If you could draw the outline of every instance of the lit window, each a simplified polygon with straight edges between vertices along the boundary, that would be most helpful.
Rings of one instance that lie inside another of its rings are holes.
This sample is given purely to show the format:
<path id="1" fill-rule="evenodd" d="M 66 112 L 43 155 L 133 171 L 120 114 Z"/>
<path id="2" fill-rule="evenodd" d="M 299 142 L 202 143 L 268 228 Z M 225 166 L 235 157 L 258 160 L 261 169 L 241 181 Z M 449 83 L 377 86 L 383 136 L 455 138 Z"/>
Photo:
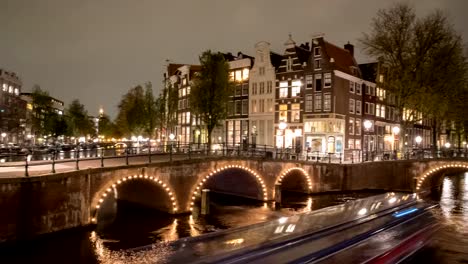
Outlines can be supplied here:
<path id="1" fill-rule="evenodd" d="M 8 90 L 8 86 L 5 82 L 3 85 L 3 91 L 7 92 L 6 91 Z"/>
<path id="2" fill-rule="evenodd" d="M 26 106 L 28 110 L 33 110 L 33 107 L 31 103 L 28 103 Z"/>
<path id="3" fill-rule="evenodd" d="M 384 78 L 383 74 L 380 74 L 379 77 L 379 82 L 382 83 L 384 82 Z"/>
<path id="4" fill-rule="evenodd" d="M 300 104 L 292 104 L 291 107 L 291 114 L 292 122 L 300 122 Z"/>
<path id="5" fill-rule="evenodd" d="M 13 90 L 13 86 L 9 86 L 9 93 L 13 93 L 14 89 Z"/>
<path id="6" fill-rule="evenodd" d="M 379 117 L 380 117 L 380 109 L 381 109 L 379 104 L 376 104 L 376 116 Z"/>
<path id="7" fill-rule="evenodd" d="M 350 135 L 354 135 L 354 132 L 355 122 L 354 118 L 349 118 L 349 120 L 348 125 L 349 123 L 348 130 L 348 134 Z"/>
<path id="8" fill-rule="evenodd" d="M 243 69 L 243 72 L 242 77 L 244 81 L 249 79 L 249 70 L 250 69 L 247 68 Z"/>
<path id="9" fill-rule="evenodd" d="M 229 77 L 230 81 L 234 81 L 234 72 L 231 71 L 229 74 Z"/>
<path id="10" fill-rule="evenodd" d="M 355 135 L 361 135 L 361 119 L 356 119 L 355 124 Z"/>
<path id="11" fill-rule="evenodd" d="M 191 89 L 189 85 L 186 89 L 187 96 L 188 95 L 190 94 L 190 89 Z"/>
<path id="12" fill-rule="evenodd" d="M 356 139 L 355 142 L 355 149 L 359 149 L 360 151 L 361 147 L 361 140 L 360 139 Z"/>
<path id="13" fill-rule="evenodd" d="M 385 118 L 385 112 L 386 114 L 385 107 L 384 105 L 381 105 L 381 109 L 380 114 L 382 115 L 379 115 L 383 118 Z"/>
<path id="14" fill-rule="evenodd" d="M 294 80 L 296 81 L 292 81 L 292 97 L 295 97 L 300 96 L 301 86 L 302 84 L 300 80 Z"/>
<path id="15" fill-rule="evenodd" d="M 242 71 L 238 70 L 235 72 L 235 80 L 238 82 L 242 81 Z"/>
<path id="16" fill-rule="evenodd" d="M 287 122 L 287 104 L 281 104 L 279 107 L 279 121 Z"/>
<path id="17" fill-rule="evenodd" d="M 257 111 L 257 101 L 256 100 L 252 100 L 252 106 L 251 104 L 252 109 L 252 113 L 256 113 Z"/>
<path id="18" fill-rule="evenodd" d="M 279 97 L 282 98 L 286 98 L 288 95 L 288 82 L 286 81 L 282 81 L 284 82 L 280 82 L 280 92 Z"/>
<path id="19" fill-rule="evenodd" d="M 348 149 L 354 149 L 354 139 L 349 139 L 348 142 Z"/>

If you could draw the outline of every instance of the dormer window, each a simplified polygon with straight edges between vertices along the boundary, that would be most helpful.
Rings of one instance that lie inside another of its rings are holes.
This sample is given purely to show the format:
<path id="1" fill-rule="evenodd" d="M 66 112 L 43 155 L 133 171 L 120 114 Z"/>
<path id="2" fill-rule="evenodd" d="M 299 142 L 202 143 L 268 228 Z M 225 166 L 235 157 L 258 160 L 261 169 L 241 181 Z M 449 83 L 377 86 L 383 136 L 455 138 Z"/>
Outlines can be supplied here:
<path id="1" fill-rule="evenodd" d="M 315 47 L 314 50 L 314 56 L 317 57 L 321 56 L 321 51 L 320 47 Z"/>

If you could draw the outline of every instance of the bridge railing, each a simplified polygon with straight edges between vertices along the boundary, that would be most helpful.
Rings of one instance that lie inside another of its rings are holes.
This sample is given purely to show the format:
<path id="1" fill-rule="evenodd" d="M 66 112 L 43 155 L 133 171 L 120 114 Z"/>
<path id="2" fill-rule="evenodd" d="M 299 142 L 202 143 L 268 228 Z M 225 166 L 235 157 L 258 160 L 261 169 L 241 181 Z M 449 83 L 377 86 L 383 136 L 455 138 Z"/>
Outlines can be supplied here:
<path id="1" fill-rule="evenodd" d="M 171 143 L 148 147 L 104 148 L 86 149 L 76 149 L 68 151 L 58 151 L 54 150 L 40 154 L 34 153 L 13 155 L 8 162 L 0 158 L 0 175 L 13 176 L 28 176 L 32 174 L 46 174 L 69 170 L 80 170 L 81 168 L 118 166 L 123 165 L 156 163 L 157 162 L 170 162 L 174 160 L 188 160 L 209 157 L 247 157 L 280 160 L 297 160 L 314 163 L 354 163 L 380 161 L 403 160 L 462 158 L 468 159 L 468 154 L 466 150 L 450 149 L 440 150 L 435 152 L 427 149 L 412 149 L 405 152 L 384 152 L 353 150 L 346 153 L 334 153 L 314 151 L 301 151 L 297 149 L 281 148 L 266 145 L 250 144 L 243 144 L 231 145 L 223 143 L 213 144 L 210 150 L 206 144 L 191 143 L 187 144 L 179 144 Z"/>

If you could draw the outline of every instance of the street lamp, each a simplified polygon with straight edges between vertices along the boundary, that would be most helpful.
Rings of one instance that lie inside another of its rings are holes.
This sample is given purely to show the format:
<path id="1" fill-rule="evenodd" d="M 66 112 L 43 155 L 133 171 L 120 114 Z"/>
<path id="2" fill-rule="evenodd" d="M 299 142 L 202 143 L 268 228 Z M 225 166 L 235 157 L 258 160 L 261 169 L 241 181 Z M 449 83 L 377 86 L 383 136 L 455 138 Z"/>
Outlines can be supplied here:
<path id="1" fill-rule="evenodd" d="M 369 135 L 364 135 L 365 139 L 365 146 L 366 158 L 366 162 L 368 159 L 368 152 L 370 148 L 369 143 Z M 372 122 L 369 120 L 365 120 L 363 123 L 363 125 L 365 129 L 365 131 L 369 132 L 372 127 Z"/>
<path id="2" fill-rule="evenodd" d="M 446 145 L 445 146 L 447 149 L 450 148 L 451 144 L 448 142 L 444 144 Z"/>

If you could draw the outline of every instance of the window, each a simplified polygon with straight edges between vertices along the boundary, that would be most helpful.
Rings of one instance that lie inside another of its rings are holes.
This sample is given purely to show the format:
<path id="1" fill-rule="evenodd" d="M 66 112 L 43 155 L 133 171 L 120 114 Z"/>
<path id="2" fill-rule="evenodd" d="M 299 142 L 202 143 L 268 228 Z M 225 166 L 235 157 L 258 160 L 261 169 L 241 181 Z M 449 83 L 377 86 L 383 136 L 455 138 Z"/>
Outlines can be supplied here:
<path id="1" fill-rule="evenodd" d="M 306 89 L 310 89 L 313 88 L 313 76 L 311 75 L 306 75 Z"/>
<path id="2" fill-rule="evenodd" d="M 306 95 L 305 102 L 305 111 L 308 112 L 312 112 L 313 110 L 313 95 L 308 94 L 310 95 Z"/>
<path id="3" fill-rule="evenodd" d="M 242 86 L 240 85 L 236 85 L 235 90 L 235 96 L 241 96 L 242 94 Z"/>
<path id="4" fill-rule="evenodd" d="M 235 100 L 235 113 L 236 115 L 240 115 L 242 112 L 242 102 L 241 100 L 237 100 L 236 102 Z"/>
<path id="5" fill-rule="evenodd" d="M 300 122 L 300 104 L 292 104 L 291 107 L 291 116 L 292 122 Z"/>
<path id="6" fill-rule="evenodd" d="M 385 112 L 386 114 L 386 109 L 384 105 L 381 105 L 381 112 L 380 110 L 381 115 L 379 115 L 383 118 L 385 118 L 386 117 Z"/>
<path id="7" fill-rule="evenodd" d="M 265 73 L 265 68 L 264 67 L 260 67 L 259 70 L 259 75 L 264 75 Z"/>
<path id="8" fill-rule="evenodd" d="M 13 93 L 13 86 L 9 86 L 9 93 Z"/>
<path id="9" fill-rule="evenodd" d="M 360 100 L 356 100 L 356 107 L 355 112 L 357 115 L 361 115 L 362 111 L 362 104 Z"/>
<path id="10" fill-rule="evenodd" d="M 272 112 L 273 110 L 273 99 L 267 99 L 267 112 Z"/>
<path id="11" fill-rule="evenodd" d="M 384 76 L 385 75 L 381 74 L 379 76 L 379 82 L 382 83 L 384 82 Z"/>
<path id="12" fill-rule="evenodd" d="M 287 81 L 283 81 L 281 82 L 280 83 L 280 92 L 279 97 L 282 98 L 287 98 L 288 94 L 288 83 Z"/>
<path id="13" fill-rule="evenodd" d="M 380 104 L 376 104 L 376 116 L 379 117 L 381 116 L 380 111 L 381 107 L 380 109 Z"/>
<path id="14" fill-rule="evenodd" d="M 354 118 L 349 118 L 348 127 L 348 134 L 350 135 L 354 135 L 354 132 L 355 122 Z"/>
<path id="15" fill-rule="evenodd" d="M 249 84 L 246 83 L 242 84 L 242 95 L 248 95 L 248 85 Z"/>
<path id="16" fill-rule="evenodd" d="M 349 113 L 354 114 L 355 112 L 355 100 L 353 99 L 349 99 Z"/>
<path id="17" fill-rule="evenodd" d="M 359 83 L 354 83 L 356 84 L 355 88 L 356 92 L 356 94 L 361 95 L 361 84 Z"/>
<path id="18" fill-rule="evenodd" d="M 19 95 L 19 90 L 20 89 L 16 88 L 15 87 L 14 92 L 16 95 Z"/>
<path id="19" fill-rule="evenodd" d="M 331 73 L 325 73 L 324 76 L 324 87 L 327 88 L 331 87 Z"/>
<path id="20" fill-rule="evenodd" d="M 354 139 L 349 139 L 348 142 L 348 149 L 354 149 Z"/>
<path id="21" fill-rule="evenodd" d="M 241 82 L 242 80 L 242 72 L 241 70 L 237 70 L 236 72 L 235 70 L 235 81 L 237 82 Z"/>
<path id="22" fill-rule="evenodd" d="M 314 111 L 321 111 L 322 109 L 322 94 L 315 94 Z"/>
<path id="23" fill-rule="evenodd" d="M 354 93 L 355 91 L 355 86 L 354 82 L 350 81 L 349 82 L 349 89 L 350 93 Z"/>
<path id="24" fill-rule="evenodd" d="M 242 115 L 247 115 L 248 113 L 248 100 L 242 100 Z"/>
<path id="25" fill-rule="evenodd" d="M 355 124 L 355 135 L 361 135 L 361 119 L 356 119 Z"/>
<path id="26" fill-rule="evenodd" d="M 186 124 L 190 124 L 190 120 L 191 120 L 190 116 L 190 112 L 187 112 L 186 114 L 186 118 L 185 122 Z"/>
<path id="27" fill-rule="evenodd" d="M 268 81 L 267 84 L 267 93 L 271 93 L 272 91 L 272 81 Z"/>
<path id="28" fill-rule="evenodd" d="M 331 111 L 331 94 L 329 93 L 325 93 L 324 96 L 324 105 L 323 107 L 324 111 Z"/>
<path id="29" fill-rule="evenodd" d="M 246 68 L 244 69 L 243 70 L 243 75 L 242 77 L 244 81 L 248 80 L 249 78 L 249 70 L 250 69 Z"/>
<path id="30" fill-rule="evenodd" d="M 260 99 L 259 102 L 259 112 L 261 113 L 265 112 L 265 106 L 264 108 L 265 104 L 265 100 L 264 99 Z"/>
<path id="31" fill-rule="evenodd" d="M 279 107 L 279 121 L 287 122 L 287 104 L 281 104 Z"/>
<path id="32" fill-rule="evenodd" d="M 315 91 L 322 91 L 322 78 L 321 74 L 316 74 L 315 77 Z"/>
<path id="33" fill-rule="evenodd" d="M 361 140 L 360 139 L 356 139 L 355 142 L 355 149 L 361 149 Z"/>
<path id="34" fill-rule="evenodd" d="M 187 84 L 187 80 L 188 79 L 184 78 L 182 80 L 182 85 L 185 86 Z"/>
<path id="35" fill-rule="evenodd" d="M 375 114 L 375 105 L 376 104 L 372 103 L 370 105 L 370 114 L 373 115 Z"/>
<path id="36" fill-rule="evenodd" d="M 367 103 L 366 101 L 365 106 L 364 113 L 366 114 L 370 114 L 370 103 Z"/>
<path id="37" fill-rule="evenodd" d="M 252 100 L 251 105 L 251 107 L 252 113 L 256 113 L 257 111 L 257 102 L 256 100 Z"/>
<path id="38" fill-rule="evenodd" d="M 252 95 L 256 95 L 257 93 L 257 83 L 253 83 L 252 86 Z"/>
<path id="39" fill-rule="evenodd" d="M 366 85 L 365 88 L 365 94 L 370 95 L 371 95 L 371 86 Z"/>
<path id="40" fill-rule="evenodd" d="M 3 91 L 7 92 L 6 91 L 8 90 L 8 86 L 5 82 L 3 85 Z"/>
<path id="41" fill-rule="evenodd" d="M 292 81 L 292 92 L 291 96 L 294 97 L 300 96 L 301 85 L 301 81 L 299 80 L 294 80 L 296 81 Z"/>
<path id="42" fill-rule="evenodd" d="M 191 94 L 190 93 L 191 87 L 189 86 L 185 89 L 187 89 L 187 95 Z"/>
<path id="43" fill-rule="evenodd" d="M 260 82 L 259 86 L 260 84 L 260 89 L 259 94 L 264 94 L 265 90 L 264 88 L 265 88 L 264 86 L 264 82 Z"/>
<path id="44" fill-rule="evenodd" d="M 320 70 L 321 68 L 321 60 L 319 59 L 317 59 L 313 62 L 315 63 L 314 66 L 315 70 Z"/>
<path id="45" fill-rule="evenodd" d="M 314 56 L 318 57 L 319 56 L 321 55 L 321 51 L 320 47 L 315 47 L 314 50 Z"/>

